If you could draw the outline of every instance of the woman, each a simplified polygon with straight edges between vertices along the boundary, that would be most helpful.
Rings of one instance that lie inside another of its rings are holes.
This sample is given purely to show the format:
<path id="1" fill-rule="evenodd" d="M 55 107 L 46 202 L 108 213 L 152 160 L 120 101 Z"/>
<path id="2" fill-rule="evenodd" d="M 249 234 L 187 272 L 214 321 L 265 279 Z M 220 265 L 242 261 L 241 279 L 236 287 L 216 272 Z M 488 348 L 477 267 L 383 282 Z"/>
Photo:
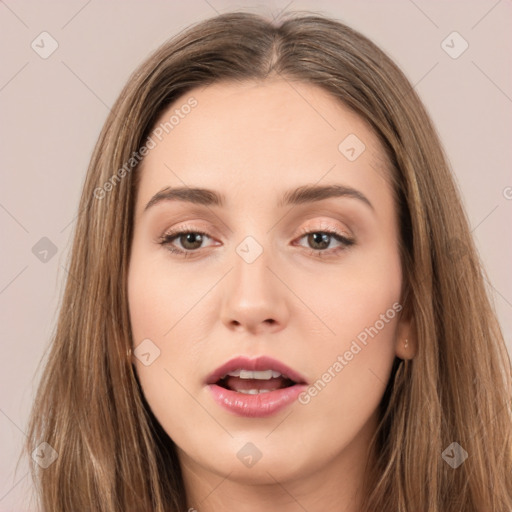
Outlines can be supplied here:
<path id="1" fill-rule="evenodd" d="M 131 77 L 109 115 L 94 152 L 83 189 L 65 293 L 55 339 L 32 412 L 27 450 L 37 462 L 37 448 L 47 463 L 33 465 L 43 510 L 159 511 L 284 510 L 479 512 L 512 510 L 511 368 L 501 332 L 486 294 L 483 275 L 461 203 L 437 134 L 415 91 L 397 66 L 367 38 L 337 21 L 316 15 L 291 15 L 278 25 L 252 13 L 227 13 L 197 24 L 160 47 Z"/>

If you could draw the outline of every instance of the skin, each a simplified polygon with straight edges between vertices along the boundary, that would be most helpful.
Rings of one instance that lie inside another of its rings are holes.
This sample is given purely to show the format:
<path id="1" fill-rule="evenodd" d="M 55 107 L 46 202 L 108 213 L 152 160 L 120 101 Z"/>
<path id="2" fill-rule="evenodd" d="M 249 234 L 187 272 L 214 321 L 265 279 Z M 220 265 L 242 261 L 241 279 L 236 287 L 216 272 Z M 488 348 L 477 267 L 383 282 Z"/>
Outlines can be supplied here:
<path id="1" fill-rule="evenodd" d="M 307 405 L 297 401 L 270 417 L 253 419 L 236 416 L 216 405 L 203 381 L 214 370 L 232 357 L 268 355 L 299 371 L 311 384 L 318 380 L 366 327 L 373 326 L 401 297 L 402 274 L 398 248 L 398 224 L 382 147 L 366 122 L 317 86 L 278 79 L 240 84 L 220 83 L 194 90 L 175 102 L 160 118 L 164 121 L 192 95 L 199 104 L 145 156 L 136 202 L 128 282 L 133 349 L 148 337 L 161 353 L 148 367 L 134 356 L 134 365 L 146 398 L 157 419 L 177 445 L 190 507 L 202 512 L 232 510 L 248 512 L 267 510 L 293 511 L 314 510 L 359 511 L 362 478 L 369 444 L 377 424 L 377 409 L 389 378 L 394 357 L 413 358 L 416 348 L 410 320 L 394 316 Z M 342 197 L 280 208 L 276 207 L 282 192 L 307 184 L 339 184 L 355 188 L 370 200 L 373 210 L 356 198 Z M 192 205 L 185 202 L 163 201 L 144 211 L 146 204 L 160 189 L 179 186 L 206 187 L 226 195 L 226 207 Z M 207 231 L 208 237 L 187 243 L 187 237 L 174 239 L 172 246 L 195 254 L 190 257 L 177 256 L 158 243 L 160 236 L 174 228 Z M 327 248 L 299 231 L 303 228 L 320 233 L 326 226 L 356 240 L 355 245 L 336 252 L 343 244 L 329 237 Z M 337 147 L 351 133 L 365 143 L 366 150 L 352 163 Z M 250 265 L 235 251 L 246 236 L 252 236 L 264 252 Z M 236 457 L 239 450 L 250 441 L 263 455 L 256 464 L 248 468 Z M 323 249 L 326 258 L 315 256 Z"/>

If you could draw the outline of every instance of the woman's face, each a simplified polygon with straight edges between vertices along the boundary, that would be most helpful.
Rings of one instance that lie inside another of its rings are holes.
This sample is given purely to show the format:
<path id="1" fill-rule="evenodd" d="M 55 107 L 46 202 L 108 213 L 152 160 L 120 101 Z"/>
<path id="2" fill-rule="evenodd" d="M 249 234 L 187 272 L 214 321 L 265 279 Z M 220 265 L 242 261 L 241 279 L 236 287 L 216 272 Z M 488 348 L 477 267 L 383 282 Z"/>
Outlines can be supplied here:
<path id="1" fill-rule="evenodd" d="M 145 396 L 156 418 L 176 444 L 185 475 L 220 476 L 241 482 L 292 482 L 328 468 L 354 474 L 361 467 L 377 418 L 376 411 L 388 381 L 395 356 L 408 357 L 402 346 L 409 327 L 398 319 L 402 278 L 398 247 L 398 224 L 382 148 L 367 124 L 324 91 L 312 85 L 280 80 L 245 84 L 219 83 L 192 91 L 175 102 L 158 120 L 143 165 L 136 205 L 128 284 L 135 367 Z M 340 193 L 305 191 L 336 186 Z M 161 191 L 182 190 L 174 199 Z M 239 356 L 250 361 L 234 361 L 229 367 L 222 366 Z M 257 365 L 255 358 L 273 358 Z M 219 379 L 232 370 L 234 375 Z"/>

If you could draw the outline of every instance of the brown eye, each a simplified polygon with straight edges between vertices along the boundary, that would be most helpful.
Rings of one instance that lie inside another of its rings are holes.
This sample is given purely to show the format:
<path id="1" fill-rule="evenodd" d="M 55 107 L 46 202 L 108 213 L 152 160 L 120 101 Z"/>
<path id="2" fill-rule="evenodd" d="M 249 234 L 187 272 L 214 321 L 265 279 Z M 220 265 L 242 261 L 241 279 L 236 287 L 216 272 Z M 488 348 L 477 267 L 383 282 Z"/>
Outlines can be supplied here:
<path id="1" fill-rule="evenodd" d="M 167 248 L 171 252 L 177 254 L 183 254 L 186 256 L 194 252 L 198 252 L 206 238 L 212 238 L 207 234 L 200 231 L 188 229 L 182 229 L 181 231 L 177 231 L 166 233 L 160 237 L 159 243 Z M 179 246 L 176 245 L 178 241 Z"/>
<path id="2" fill-rule="evenodd" d="M 341 251 L 355 244 L 355 240 L 347 237 L 335 230 L 305 230 L 300 238 L 306 238 L 308 246 L 312 255 L 321 257 Z M 336 240 L 341 245 L 329 249 L 332 239 Z"/>
<path id="3" fill-rule="evenodd" d="M 327 249 L 330 244 L 331 235 L 327 233 L 316 232 L 306 235 L 308 243 L 315 249 Z"/>
<path id="4" fill-rule="evenodd" d="M 181 244 L 184 249 L 189 250 L 199 249 L 203 241 L 203 234 L 199 233 L 191 232 L 187 232 L 189 233 L 182 234 L 172 237 L 170 241 L 177 239 L 179 240 Z"/>

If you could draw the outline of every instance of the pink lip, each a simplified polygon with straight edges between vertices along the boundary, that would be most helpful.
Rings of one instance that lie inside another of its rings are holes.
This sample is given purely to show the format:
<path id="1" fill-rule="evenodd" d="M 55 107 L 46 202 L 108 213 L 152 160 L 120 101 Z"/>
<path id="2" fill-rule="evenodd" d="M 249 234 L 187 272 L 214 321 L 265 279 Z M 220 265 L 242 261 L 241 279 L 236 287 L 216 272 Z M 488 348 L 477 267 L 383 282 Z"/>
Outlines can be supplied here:
<path id="1" fill-rule="evenodd" d="M 300 384 L 296 384 L 290 387 L 255 395 L 245 394 L 230 390 L 224 388 L 215 384 L 210 384 L 208 387 L 215 401 L 221 406 L 236 415 L 250 417 L 265 417 L 276 413 L 297 399 L 298 395 L 306 389 L 308 385 Z"/>
<path id="2" fill-rule="evenodd" d="M 236 415 L 250 417 L 265 417 L 274 414 L 296 400 L 299 394 L 308 387 L 304 377 L 281 362 L 266 356 L 262 356 L 255 359 L 251 359 L 244 357 L 239 357 L 232 359 L 213 372 L 207 379 L 205 383 L 212 394 L 213 399 L 223 408 Z M 256 371 L 271 370 L 278 371 L 297 383 L 293 386 L 255 395 L 246 394 L 226 389 L 215 384 L 226 374 L 239 368 Z"/>

